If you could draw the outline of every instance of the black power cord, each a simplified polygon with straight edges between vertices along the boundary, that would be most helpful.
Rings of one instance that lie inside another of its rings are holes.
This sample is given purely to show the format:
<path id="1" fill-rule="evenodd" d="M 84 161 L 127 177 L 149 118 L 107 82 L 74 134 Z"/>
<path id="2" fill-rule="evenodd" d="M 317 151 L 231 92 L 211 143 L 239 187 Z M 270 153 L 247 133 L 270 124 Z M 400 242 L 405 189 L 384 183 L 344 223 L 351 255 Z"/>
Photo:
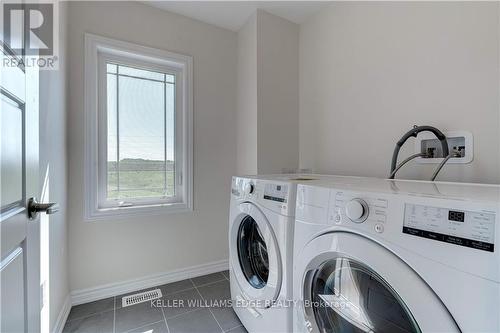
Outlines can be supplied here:
<path id="1" fill-rule="evenodd" d="M 389 179 L 393 179 L 397 171 L 397 161 L 400 149 L 404 144 L 410 137 L 417 137 L 418 133 L 426 131 L 431 132 L 440 140 L 442 148 L 443 158 L 448 157 L 449 153 L 448 143 L 445 135 L 438 129 L 434 127 L 430 126 L 415 126 L 415 127 L 403 135 L 401 139 L 397 142 L 393 153 L 390 172 Z M 407 159 L 401 164 L 398 169 L 410 160 L 419 156 L 412 155 L 409 160 Z"/>

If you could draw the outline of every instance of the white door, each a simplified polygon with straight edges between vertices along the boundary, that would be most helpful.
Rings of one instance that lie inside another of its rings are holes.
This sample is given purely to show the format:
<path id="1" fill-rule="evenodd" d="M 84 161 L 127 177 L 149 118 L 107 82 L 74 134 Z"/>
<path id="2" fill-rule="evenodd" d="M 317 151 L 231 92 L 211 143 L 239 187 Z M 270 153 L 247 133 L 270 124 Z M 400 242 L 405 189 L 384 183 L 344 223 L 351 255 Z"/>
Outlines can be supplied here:
<path id="1" fill-rule="evenodd" d="M 233 222 L 230 234 L 231 266 L 244 297 L 248 300 L 259 300 L 260 303 L 254 303 L 256 307 L 263 308 L 271 306 L 278 296 L 281 287 L 282 271 L 281 259 L 275 235 L 268 221 L 265 216 L 255 205 L 248 203 L 243 203 L 238 206 L 240 211 Z"/>
<path id="2" fill-rule="evenodd" d="M 38 70 L 22 67 L 9 67 L 1 65 L 0 95 L 1 99 L 0 116 L 1 143 L 0 156 L 1 175 L 0 180 L 1 187 L 0 204 L 0 256 L 0 333 L 40 332 L 40 240 L 38 211 L 48 210 L 52 213 L 57 208 L 51 204 L 38 205 L 34 199 L 38 190 L 38 153 L 39 149 L 38 108 Z M 15 54 L 4 42 L 0 43 L 1 64 L 9 58 L 14 57 L 21 59 L 22 55 Z"/>
<path id="3" fill-rule="evenodd" d="M 392 332 L 396 333 L 445 332 L 459 332 L 457 325 L 446 308 L 437 296 L 423 280 L 407 264 L 381 245 L 359 235 L 345 232 L 334 232 L 320 236 L 308 243 L 297 259 L 296 272 L 301 272 L 300 285 L 293 288 L 300 288 L 301 301 L 296 313 L 296 324 L 301 331 L 330 333 L 337 332 Z"/>

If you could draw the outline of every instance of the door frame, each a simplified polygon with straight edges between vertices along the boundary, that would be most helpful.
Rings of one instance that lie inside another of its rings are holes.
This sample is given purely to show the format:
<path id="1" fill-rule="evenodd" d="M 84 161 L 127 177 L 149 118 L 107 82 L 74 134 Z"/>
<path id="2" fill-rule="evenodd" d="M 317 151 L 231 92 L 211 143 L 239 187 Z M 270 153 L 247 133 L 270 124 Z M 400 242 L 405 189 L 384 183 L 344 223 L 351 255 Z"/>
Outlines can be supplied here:
<path id="1" fill-rule="evenodd" d="M 230 247 L 231 251 L 230 262 L 236 280 L 244 296 L 248 300 L 258 301 L 255 307 L 269 307 L 277 300 L 281 287 L 283 270 L 279 248 L 273 229 L 266 217 L 258 207 L 249 202 L 245 202 L 238 205 L 238 213 L 232 221 L 230 233 Z M 237 244 L 239 231 L 241 223 L 246 216 L 250 216 L 257 224 L 264 240 L 267 248 L 269 264 L 269 273 L 266 285 L 260 289 L 254 288 L 247 280 L 241 268 Z"/>
<path id="2" fill-rule="evenodd" d="M 301 274 L 297 277 L 300 285 L 294 286 L 300 299 L 296 308 L 296 324 L 303 328 L 307 332 L 319 332 L 312 308 L 306 308 L 304 304 L 305 300 L 310 298 L 312 282 L 316 270 L 325 262 L 336 258 L 345 258 L 352 259 L 364 265 L 377 274 L 399 297 L 404 303 L 422 332 L 461 332 L 449 311 L 438 296 L 426 282 L 404 261 L 384 246 L 359 234 L 345 231 L 334 231 L 317 236 L 305 246 L 295 259 L 295 274 Z"/>

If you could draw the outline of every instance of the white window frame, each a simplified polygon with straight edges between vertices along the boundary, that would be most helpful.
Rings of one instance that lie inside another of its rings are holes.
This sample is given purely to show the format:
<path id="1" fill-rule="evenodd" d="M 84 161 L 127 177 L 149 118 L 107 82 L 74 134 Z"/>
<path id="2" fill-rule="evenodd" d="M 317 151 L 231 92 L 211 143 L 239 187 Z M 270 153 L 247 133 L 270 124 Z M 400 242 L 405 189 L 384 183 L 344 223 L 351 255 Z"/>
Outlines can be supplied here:
<path id="1" fill-rule="evenodd" d="M 85 220 L 96 220 L 139 215 L 159 214 L 188 212 L 193 210 L 193 169 L 192 165 L 193 147 L 193 85 L 192 57 L 90 34 L 85 34 L 85 194 Z M 116 200 L 106 200 L 107 172 L 107 130 L 106 65 L 108 61 L 123 65 L 175 75 L 175 150 L 175 183 L 176 193 L 174 197 L 143 199 L 137 198 L 124 200 L 121 204 Z"/>

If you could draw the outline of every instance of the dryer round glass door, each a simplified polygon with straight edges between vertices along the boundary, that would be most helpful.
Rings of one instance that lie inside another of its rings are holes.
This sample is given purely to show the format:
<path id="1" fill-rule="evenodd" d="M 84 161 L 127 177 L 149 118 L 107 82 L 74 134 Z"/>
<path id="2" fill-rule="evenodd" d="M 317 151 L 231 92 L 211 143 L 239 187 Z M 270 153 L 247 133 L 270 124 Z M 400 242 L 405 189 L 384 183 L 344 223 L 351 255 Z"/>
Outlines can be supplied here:
<path id="1" fill-rule="evenodd" d="M 239 260 L 241 268 L 248 282 L 256 289 L 260 289 L 266 286 L 269 274 L 269 263 L 267 247 L 258 225 L 252 217 L 247 215 L 240 224 L 237 243 Z"/>
<path id="2" fill-rule="evenodd" d="M 452 316 L 440 299 L 424 280 L 404 261 L 384 246 L 360 235 L 341 231 L 323 234 L 308 242 L 294 258 L 295 280 L 294 293 L 299 299 L 295 312 L 298 332 L 319 332 L 323 333 L 342 332 L 460 332 Z"/>
<path id="3" fill-rule="evenodd" d="M 272 305 L 277 298 L 281 289 L 282 277 L 282 266 L 281 257 L 277 240 L 271 223 L 276 223 L 274 216 L 267 216 L 255 205 L 251 203 L 241 203 L 238 207 L 238 212 L 233 217 L 229 238 L 230 246 L 230 267 L 234 275 L 234 280 L 241 291 L 241 296 L 246 300 L 251 300 L 255 307 L 262 308 L 266 308 Z"/>
<path id="4" fill-rule="evenodd" d="M 312 278 L 311 295 L 315 320 L 320 332 L 328 333 L 339 332 L 375 332 L 418 333 L 420 330 L 405 304 L 386 282 L 381 279 L 378 275 L 365 265 L 350 259 L 341 257 L 329 260 L 320 266 Z"/>

